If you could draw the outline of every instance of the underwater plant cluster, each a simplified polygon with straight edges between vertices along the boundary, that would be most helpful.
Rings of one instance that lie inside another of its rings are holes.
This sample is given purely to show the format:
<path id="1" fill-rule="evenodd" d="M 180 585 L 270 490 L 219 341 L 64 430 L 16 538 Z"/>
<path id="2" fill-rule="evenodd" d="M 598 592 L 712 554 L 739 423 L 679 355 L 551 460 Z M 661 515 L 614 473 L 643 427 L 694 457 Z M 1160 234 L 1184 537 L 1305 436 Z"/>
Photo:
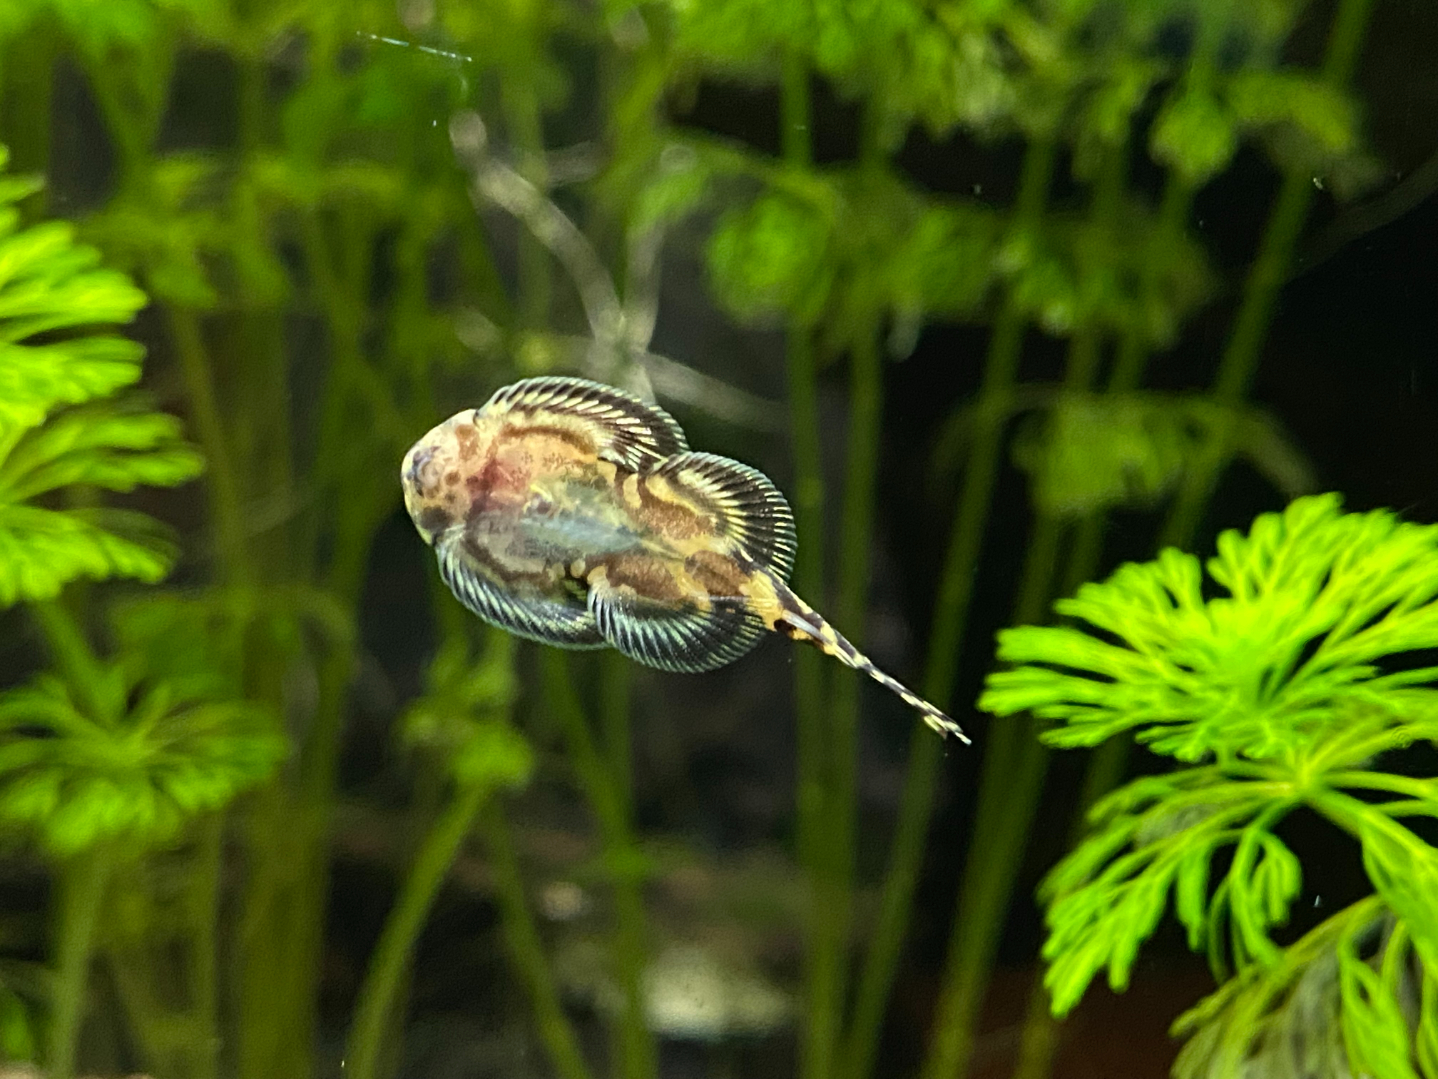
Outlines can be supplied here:
<path id="1" fill-rule="evenodd" d="M 1346 385 L 1279 330 L 1305 282 L 1395 236 L 1419 250 L 1437 176 L 1421 106 L 1438 84 L 1438 18 L 1395 0 L 785 0 L 234 0 L 12 0 L 0 21 L 0 1067 L 50 1079 L 137 1073 L 162 1079 L 799 1077 L 1131 1075 L 1438 1078 L 1438 527 L 1432 517 L 1426 338 L 1405 323 L 1383 345 L 1331 333 L 1361 377 Z M 441 502 L 480 473 L 420 473 L 498 388 L 553 468 L 526 476 L 523 526 L 479 544 Z M 1381 383 L 1381 429 L 1325 442 L 1315 401 L 1338 401 L 1354 431 Z M 542 596 L 526 559 L 535 536 L 565 551 Z M 1360 461 L 1387 438 L 1404 465 L 1365 486 Z M 1376 335 L 1345 268 L 1339 323 Z M 1414 279 L 1381 297 L 1413 320 Z M 628 565 L 607 547 L 641 536 L 647 559 Z M 771 628 L 819 648 L 755 648 Z M 621 650 L 562 652 L 535 639 Z"/>

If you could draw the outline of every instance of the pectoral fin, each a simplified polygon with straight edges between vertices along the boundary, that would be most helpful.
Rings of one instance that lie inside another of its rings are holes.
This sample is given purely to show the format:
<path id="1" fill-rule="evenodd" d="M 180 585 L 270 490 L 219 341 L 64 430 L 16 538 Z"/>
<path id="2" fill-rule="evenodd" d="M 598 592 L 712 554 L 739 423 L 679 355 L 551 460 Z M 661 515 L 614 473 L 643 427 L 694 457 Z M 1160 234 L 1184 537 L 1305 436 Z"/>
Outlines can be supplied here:
<path id="1" fill-rule="evenodd" d="M 485 621 L 522 637 L 566 648 L 597 648 L 606 645 L 582 596 L 565 588 L 561 582 L 546 588 L 534 582 L 498 580 L 496 573 L 465 547 L 461 539 L 454 539 L 437 546 L 440 576 L 462 604 Z"/>

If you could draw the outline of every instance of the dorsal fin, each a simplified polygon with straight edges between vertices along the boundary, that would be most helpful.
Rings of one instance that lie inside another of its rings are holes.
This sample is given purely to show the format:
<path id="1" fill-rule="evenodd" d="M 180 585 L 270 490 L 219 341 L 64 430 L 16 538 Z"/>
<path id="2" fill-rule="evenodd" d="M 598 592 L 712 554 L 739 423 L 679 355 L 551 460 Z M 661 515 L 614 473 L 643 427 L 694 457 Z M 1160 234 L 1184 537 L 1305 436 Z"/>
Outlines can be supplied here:
<path id="1" fill-rule="evenodd" d="M 793 567 L 796 548 L 796 534 L 792 512 L 787 502 L 767 476 L 753 468 L 731 459 L 707 453 L 686 452 L 671 457 L 656 468 L 655 473 L 706 506 L 717 517 L 719 533 L 737 543 L 752 560 L 782 581 L 787 581 Z"/>
<path id="2" fill-rule="evenodd" d="M 546 414 L 580 424 L 595 444 L 597 455 L 633 471 L 687 449 L 686 438 L 675 420 L 659 407 L 647 403 L 625 391 L 578 377 L 546 376 L 522 380 L 498 390 L 479 411 L 486 416 L 510 412 L 526 413 L 538 420 Z"/>

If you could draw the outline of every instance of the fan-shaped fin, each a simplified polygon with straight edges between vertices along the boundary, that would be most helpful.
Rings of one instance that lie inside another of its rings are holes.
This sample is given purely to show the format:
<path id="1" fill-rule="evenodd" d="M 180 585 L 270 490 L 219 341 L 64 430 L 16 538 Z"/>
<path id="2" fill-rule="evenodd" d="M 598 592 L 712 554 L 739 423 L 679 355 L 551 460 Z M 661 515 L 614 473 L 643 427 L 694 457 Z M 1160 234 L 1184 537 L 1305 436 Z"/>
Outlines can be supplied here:
<path id="1" fill-rule="evenodd" d="M 439 546 L 438 558 L 441 577 L 461 603 L 485 621 L 522 637 L 567 648 L 598 648 L 606 644 L 581 594 L 569 592 L 561 583 L 547 589 L 526 581 L 511 584 L 501 581 L 456 539 Z"/>
<path id="2" fill-rule="evenodd" d="M 715 598 L 707 608 L 691 603 L 668 603 L 641 596 L 628 588 L 615 586 L 602 579 L 591 583 L 587 602 L 599 632 L 608 643 L 628 657 L 645 665 L 672 672 L 699 672 L 717 669 L 743 656 L 755 646 L 766 630 L 761 621 L 748 611 L 741 597 Z"/>
<path id="3" fill-rule="evenodd" d="M 725 457 L 699 452 L 686 452 L 668 458 L 653 471 L 701 504 L 716 517 L 718 534 L 736 542 L 751 560 L 783 581 L 788 579 L 793 567 L 796 548 L 796 535 L 792 511 L 783 496 L 764 474 L 749 466 Z"/>
<path id="4" fill-rule="evenodd" d="M 594 443 L 596 455 L 633 471 L 687 449 L 686 438 L 675 420 L 659 407 L 647 403 L 625 391 L 577 377 L 545 376 L 523 380 L 498 390 L 480 410 L 483 415 L 498 415 L 508 411 L 527 414 L 535 423 L 543 423 L 546 417 L 562 417 L 568 427 L 579 427 Z"/>

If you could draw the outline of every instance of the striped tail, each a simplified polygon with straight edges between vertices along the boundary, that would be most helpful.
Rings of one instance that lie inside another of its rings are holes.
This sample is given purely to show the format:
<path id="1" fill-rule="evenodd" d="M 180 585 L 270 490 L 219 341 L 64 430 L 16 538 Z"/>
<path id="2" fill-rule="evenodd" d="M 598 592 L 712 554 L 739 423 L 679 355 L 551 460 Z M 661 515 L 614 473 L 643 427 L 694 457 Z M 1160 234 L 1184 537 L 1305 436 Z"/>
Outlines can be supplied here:
<path id="1" fill-rule="evenodd" d="M 965 743 L 971 742 L 956 722 L 942 711 L 876 667 L 870 659 L 862 653 L 784 584 L 771 576 L 769 580 L 773 587 L 778 609 L 770 622 L 773 628 L 795 640 L 806 641 L 853 669 L 867 675 L 894 693 L 919 712 L 926 723 L 942 736 L 953 735 Z"/>

